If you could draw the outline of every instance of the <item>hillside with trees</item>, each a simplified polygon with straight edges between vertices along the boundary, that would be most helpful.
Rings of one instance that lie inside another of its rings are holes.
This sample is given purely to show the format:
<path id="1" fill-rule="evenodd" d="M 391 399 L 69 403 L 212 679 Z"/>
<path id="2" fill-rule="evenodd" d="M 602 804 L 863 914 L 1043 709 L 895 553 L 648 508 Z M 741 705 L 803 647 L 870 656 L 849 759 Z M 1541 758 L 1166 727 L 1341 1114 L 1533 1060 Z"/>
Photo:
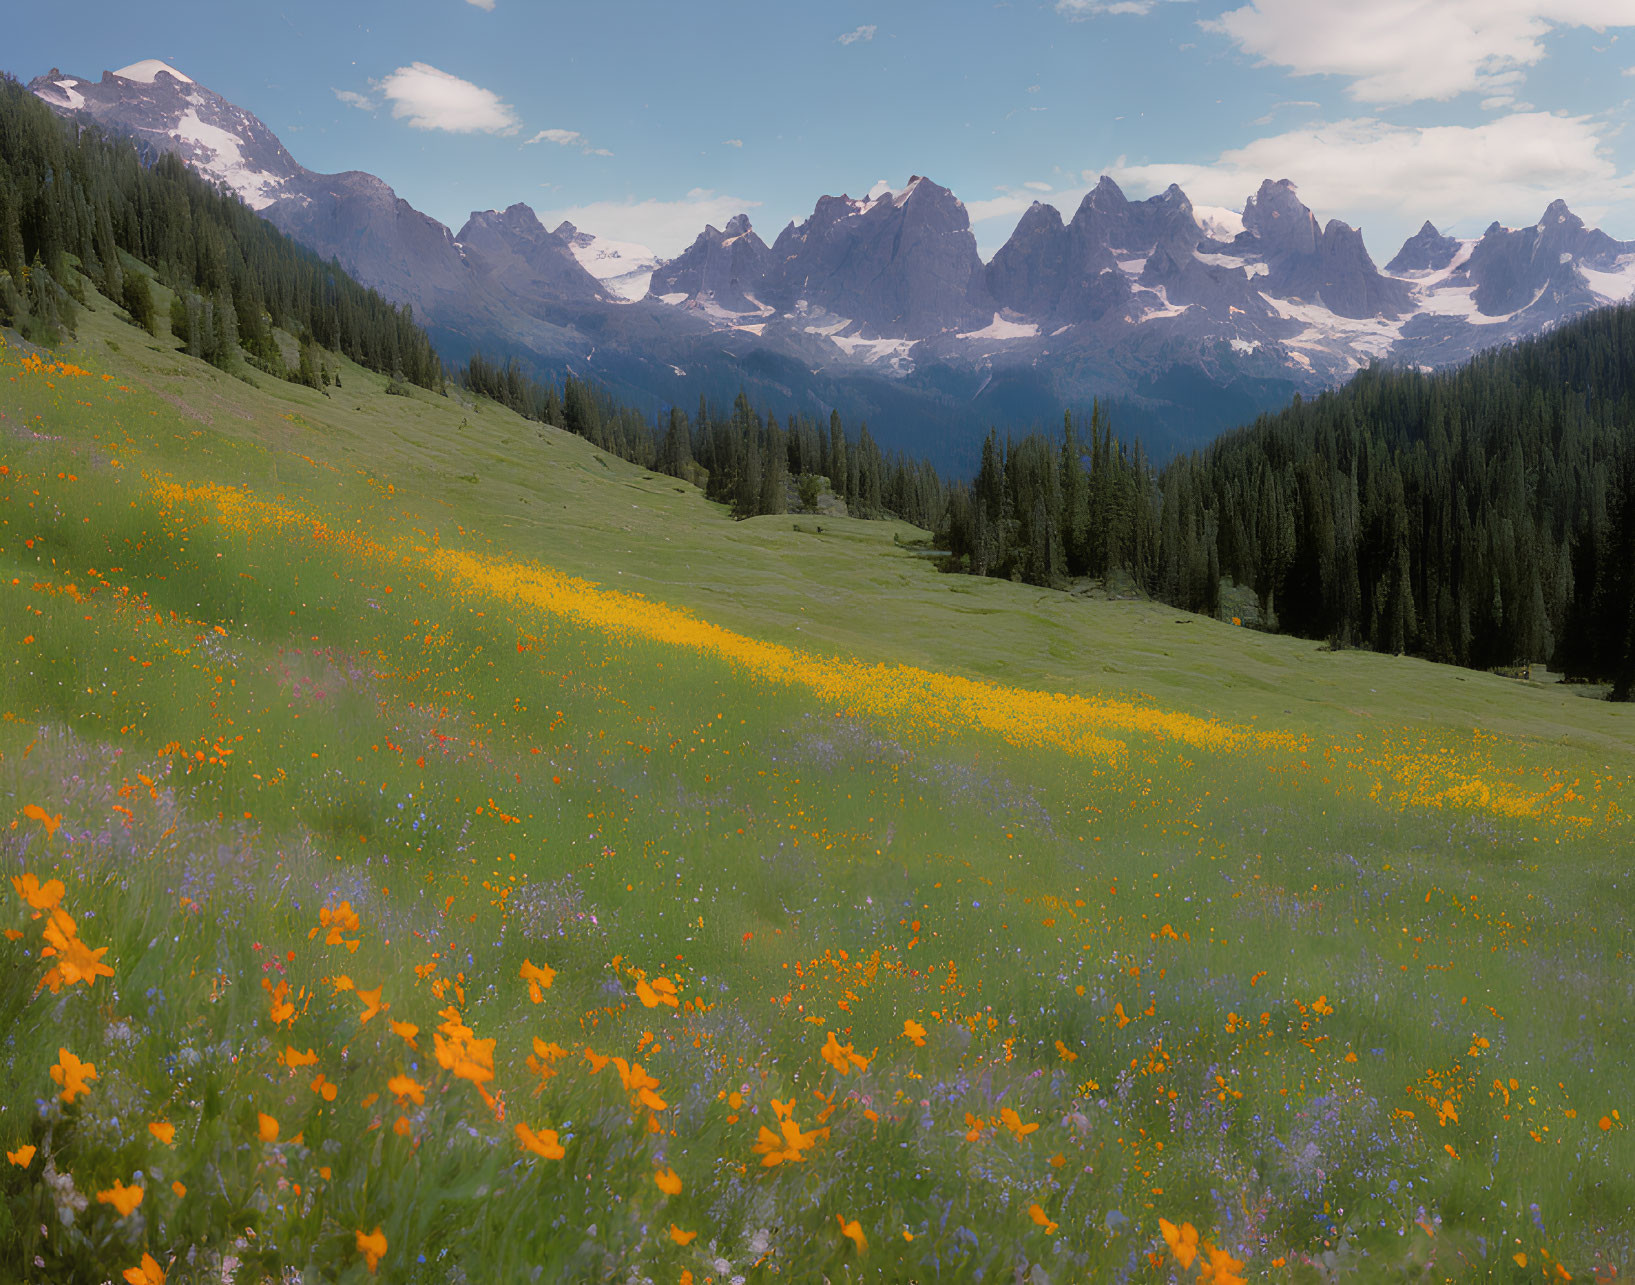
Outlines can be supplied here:
<path id="1" fill-rule="evenodd" d="M 444 377 L 441 361 L 408 309 L 397 307 L 276 230 L 235 196 L 206 182 L 172 154 L 151 155 L 130 139 L 108 137 L 96 128 L 61 120 L 11 77 L 0 76 L 0 321 L 40 345 L 54 346 L 73 333 L 76 306 L 87 281 L 144 328 L 153 331 L 157 318 L 148 276 L 131 261 L 147 264 L 175 296 L 170 316 L 172 332 L 189 353 L 225 369 L 244 361 L 272 374 L 317 386 L 326 375 L 318 349 L 338 352 L 366 367 L 424 387 L 439 387 Z M 298 338 L 301 350 L 291 365 L 275 339 L 275 326 Z"/>
<path id="2" fill-rule="evenodd" d="M 1190 611 L 1219 614 L 1223 581 L 1252 589 L 1262 628 L 1484 669 L 1548 662 L 1573 677 L 1614 680 L 1615 693 L 1627 699 L 1635 682 L 1635 308 L 1624 306 L 1592 314 L 1548 336 L 1483 354 L 1455 371 L 1365 369 L 1343 388 L 1268 416 L 1154 472 L 1092 415 L 1090 442 L 1079 441 L 1071 416 L 1057 443 L 1037 434 L 1012 442 L 990 434 L 975 484 L 953 490 L 941 536 L 960 569 L 1047 585 L 1124 570 L 1144 593 Z"/>

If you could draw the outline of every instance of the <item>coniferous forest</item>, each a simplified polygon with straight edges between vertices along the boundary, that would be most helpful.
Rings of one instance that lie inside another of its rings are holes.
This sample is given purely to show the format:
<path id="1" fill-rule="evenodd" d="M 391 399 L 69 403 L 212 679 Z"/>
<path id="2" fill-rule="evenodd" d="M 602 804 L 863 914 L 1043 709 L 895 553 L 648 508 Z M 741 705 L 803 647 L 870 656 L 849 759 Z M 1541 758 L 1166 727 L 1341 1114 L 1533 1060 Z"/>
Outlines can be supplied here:
<path id="1" fill-rule="evenodd" d="M 852 435 L 837 415 L 775 417 L 738 396 L 729 409 L 668 407 L 656 417 L 620 403 L 589 379 L 535 380 L 516 363 L 473 356 L 457 376 L 462 385 L 538 421 L 560 426 L 629 461 L 693 482 L 739 517 L 815 508 L 826 491 L 856 517 L 896 517 L 935 533 L 950 570 L 1056 587 L 1119 575 L 1144 594 L 1186 610 L 1220 616 L 1224 585 L 1252 590 L 1260 628 L 1484 669 L 1545 662 L 1575 678 L 1610 680 L 1619 699 L 1635 691 L 1635 308 L 1597 312 L 1547 336 L 1482 355 L 1454 372 L 1366 369 L 1342 389 L 1293 405 L 1160 468 L 1118 437 L 1098 406 L 1057 434 L 988 435 L 975 479 L 950 485 L 929 463 L 883 452 L 864 424 Z M 48 346 L 72 334 L 76 299 L 94 287 L 150 332 L 158 325 L 144 264 L 173 292 L 169 330 L 191 354 L 227 369 L 240 362 L 313 386 L 328 380 L 325 349 L 428 389 L 444 386 L 443 365 L 413 317 L 303 249 L 171 155 L 145 156 L 134 143 L 60 120 L 11 78 L 0 79 L 0 322 Z M 298 361 L 286 361 L 272 328 L 298 337 Z"/>
<path id="2" fill-rule="evenodd" d="M 0 77 L 0 321 L 34 342 L 53 346 L 73 331 L 76 297 L 87 281 L 147 330 L 155 327 L 155 307 L 147 275 L 127 265 L 126 256 L 149 266 L 175 294 L 170 328 L 191 354 L 226 369 L 242 361 L 279 376 L 317 385 L 325 375 L 317 348 L 338 352 L 362 365 L 430 389 L 443 381 L 442 363 L 407 308 L 398 308 L 276 230 L 232 194 L 213 187 L 169 153 L 146 158 L 130 140 L 107 137 L 94 127 L 63 121 L 11 77 Z M 272 335 L 275 326 L 297 337 L 302 347 L 292 367 Z"/>

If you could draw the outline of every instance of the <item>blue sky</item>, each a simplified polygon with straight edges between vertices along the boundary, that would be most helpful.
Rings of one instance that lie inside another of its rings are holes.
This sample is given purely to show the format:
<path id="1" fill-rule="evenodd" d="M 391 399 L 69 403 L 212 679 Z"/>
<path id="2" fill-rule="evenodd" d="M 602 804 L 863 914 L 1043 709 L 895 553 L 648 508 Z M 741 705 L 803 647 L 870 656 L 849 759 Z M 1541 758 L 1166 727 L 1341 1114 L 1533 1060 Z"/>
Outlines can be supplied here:
<path id="1" fill-rule="evenodd" d="M 1178 181 L 1197 204 L 1238 208 L 1262 177 L 1291 178 L 1318 215 L 1358 223 L 1381 263 L 1425 218 L 1456 234 L 1477 235 L 1488 222 L 1530 223 L 1556 195 L 1619 238 L 1635 238 L 1635 0 L 964 0 L 795 4 L 717 0 L 339 0 L 242 5 L 81 0 L 70 24 L 50 5 L 30 5 L 10 20 L 3 68 L 25 80 L 53 67 L 88 78 L 145 58 L 160 58 L 262 118 L 309 169 L 374 171 L 414 205 L 458 229 L 470 211 L 525 201 L 545 216 L 674 255 L 704 226 L 745 210 L 768 242 L 820 196 L 928 174 L 967 202 L 984 257 L 1000 246 L 1031 199 L 1053 202 L 1067 215 L 1103 171 L 1136 197 Z"/>

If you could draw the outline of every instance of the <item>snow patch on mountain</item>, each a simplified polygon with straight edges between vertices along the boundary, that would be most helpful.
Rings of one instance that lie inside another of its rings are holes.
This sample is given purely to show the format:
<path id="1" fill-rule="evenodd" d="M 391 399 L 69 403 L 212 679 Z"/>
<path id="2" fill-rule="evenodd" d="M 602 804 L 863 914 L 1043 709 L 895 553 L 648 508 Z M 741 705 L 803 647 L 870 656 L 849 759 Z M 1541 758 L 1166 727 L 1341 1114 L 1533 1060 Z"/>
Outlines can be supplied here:
<path id="1" fill-rule="evenodd" d="M 1155 297 L 1158 301 L 1155 306 L 1143 303 L 1139 315 L 1130 319 L 1138 324 L 1160 319 L 1178 317 L 1186 313 L 1193 306 L 1189 304 L 1176 305 L 1172 303 L 1168 295 L 1167 286 L 1157 285 L 1143 290 L 1138 298 L 1145 296 Z"/>
<path id="2" fill-rule="evenodd" d="M 74 81 L 69 80 L 55 81 L 56 87 L 62 91 L 64 104 L 71 109 L 77 109 L 83 106 L 85 101 L 83 96 L 76 90 Z"/>
<path id="3" fill-rule="evenodd" d="M 248 165 L 243 155 L 243 140 L 236 134 L 201 120 L 195 107 L 179 119 L 173 132 L 174 137 L 208 151 L 213 159 L 207 160 L 196 156 L 194 162 L 197 167 L 232 189 L 253 209 L 260 211 L 273 203 L 284 180 Z"/>
<path id="4" fill-rule="evenodd" d="M 1224 268 L 1244 270 L 1251 277 L 1269 275 L 1269 267 L 1265 262 L 1253 261 L 1243 257 L 1218 253 L 1195 252 L 1194 258 L 1207 265 Z"/>
<path id="5" fill-rule="evenodd" d="M 991 324 L 978 330 L 960 333 L 957 337 L 964 340 L 1004 340 L 1036 338 L 1040 332 L 1038 324 L 1030 322 L 1026 323 L 1005 320 L 1000 313 L 994 313 Z"/>
<path id="6" fill-rule="evenodd" d="M 1604 302 L 1609 304 L 1623 302 L 1635 295 L 1635 253 L 1617 257 L 1613 269 L 1604 271 L 1592 269 L 1580 263 L 1578 271 L 1591 291 Z"/>
<path id="7" fill-rule="evenodd" d="M 122 79 L 140 83 L 153 84 L 160 73 L 165 73 L 182 83 L 193 84 L 192 79 L 164 62 L 156 59 L 148 59 L 137 62 L 111 73 Z"/>
<path id="8" fill-rule="evenodd" d="M 1377 359 L 1385 357 L 1401 336 L 1404 319 L 1380 317 L 1366 318 L 1350 318 L 1338 315 L 1321 303 L 1281 298 L 1262 293 L 1261 298 L 1282 317 L 1304 323 L 1307 329 L 1284 342 L 1287 347 L 1343 357 L 1354 369 L 1362 364 L 1353 353 Z"/>
<path id="9" fill-rule="evenodd" d="M 647 295 L 654 270 L 663 262 L 648 246 L 637 243 L 618 241 L 574 229 L 567 239 L 573 254 L 583 268 L 604 285 L 621 302 L 636 302 Z"/>

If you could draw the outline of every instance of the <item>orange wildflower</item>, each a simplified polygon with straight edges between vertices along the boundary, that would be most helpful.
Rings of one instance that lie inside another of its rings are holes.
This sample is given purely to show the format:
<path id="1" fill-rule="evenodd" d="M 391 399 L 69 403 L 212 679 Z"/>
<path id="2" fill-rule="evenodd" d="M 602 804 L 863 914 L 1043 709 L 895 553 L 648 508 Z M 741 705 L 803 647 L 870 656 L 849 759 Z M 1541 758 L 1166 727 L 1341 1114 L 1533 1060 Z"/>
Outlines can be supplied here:
<path id="1" fill-rule="evenodd" d="M 1167 1220 L 1160 1217 L 1159 1224 L 1161 1232 L 1173 1255 L 1183 1271 L 1190 1268 L 1197 1255 L 1198 1249 L 1198 1232 L 1192 1224 L 1184 1223 L 1178 1228 Z"/>
<path id="2" fill-rule="evenodd" d="M 378 986 L 371 991 L 357 990 L 356 994 L 365 1007 L 359 1021 L 365 1024 L 389 1006 L 381 1002 L 382 987 Z"/>
<path id="3" fill-rule="evenodd" d="M 293 1003 L 289 1001 L 289 983 L 281 980 L 271 994 L 270 1017 L 275 1026 L 286 1023 L 293 1024 L 295 1009 Z"/>
<path id="4" fill-rule="evenodd" d="M 157 1122 L 150 1122 L 147 1127 L 150 1133 L 162 1144 L 167 1146 L 172 1145 L 175 1133 L 175 1126 L 167 1122 L 161 1121 Z"/>
<path id="5" fill-rule="evenodd" d="M 363 1256 L 368 1270 L 371 1274 L 375 1274 L 378 1263 L 387 1253 L 387 1241 L 378 1225 L 373 1233 L 366 1233 L 360 1229 L 356 1231 L 356 1247 Z"/>
<path id="6" fill-rule="evenodd" d="M 43 883 L 32 873 L 12 877 L 12 882 L 17 893 L 33 910 L 41 912 L 49 911 L 59 904 L 66 890 L 61 880 L 51 879 Z"/>
<path id="7" fill-rule="evenodd" d="M 533 1003 L 537 1004 L 543 1001 L 543 989 L 549 989 L 554 981 L 555 971 L 548 965 L 535 966 L 526 958 L 519 974 L 528 984 L 531 999 Z"/>
<path id="8" fill-rule="evenodd" d="M 130 1285 L 164 1285 L 166 1275 L 158 1263 L 150 1254 L 144 1253 L 138 1266 L 125 1269 L 123 1279 Z"/>
<path id="9" fill-rule="evenodd" d="M 677 988 L 673 982 L 662 976 L 653 978 L 651 983 L 644 979 L 638 979 L 636 989 L 637 997 L 646 1008 L 652 1008 L 664 1005 L 674 1008 L 678 1006 Z"/>
<path id="10" fill-rule="evenodd" d="M 1050 1219 L 1039 1203 L 1033 1203 L 1029 1209 L 1029 1215 L 1034 1223 L 1044 1229 L 1046 1235 L 1052 1235 L 1058 1230 L 1058 1224 Z"/>
<path id="11" fill-rule="evenodd" d="M 88 1092 L 88 1081 L 98 1078 L 94 1065 L 80 1060 L 65 1048 L 59 1048 L 59 1062 L 50 1068 L 51 1079 L 63 1089 L 60 1096 L 63 1103 L 72 1103 L 77 1096 Z"/>
<path id="12" fill-rule="evenodd" d="M 1007 1107 L 1001 1109 L 1000 1115 L 1001 1121 L 1018 1139 L 1024 1138 L 1039 1128 L 1039 1124 L 1035 1122 L 1024 1124 L 1019 1115 L 1014 1109 Z"/>
<path id="13" fill-rule="evenodd" d="M 848 1221 L 841 1215 L 837 1215 L 837 1221 L 840 1227 L 841 1235 L 854 1243 L 857 1253 L 861 1256 L 867 1254 L 867 1240 L 859 1222 L 855 1219 Z"/>
<path id="14" fill-rule="evenodd" d="M 425 1093 L 424 1087 L 406 1075 L 400 1074 L 388 1080 L 387 1087 L 401 1102 L 411 1101 L 418 1105 L 424 1105 Z"/>
<path id="15" fill-rule="evenodd" d="M 96 1192 L 97 1202 L 111 1205 L 118 1211 L 120 1218 L 128 1217 L 142 1202 L 145 1192 L 144 1188 L 137 1186 L 126 1186 L 120 1180 L 115 1179 L 112 1189 Z"/>
<path id="16" fill-rule="evenodd" d="M 25 818 L 31 819 L 39 822 L 46 830 L 48 837 L 53 837 L 60 824 L 63 814 L 49 815 L 41 806 L 34 804 L 28 804 L 23 807 L 22 812 Z"/>
<path id="17" fill-rule="evenodd" d="M 25 1144 L 16 1150 L 6 1152 L 6 1158 L 11 1164 L 21 1167 L 28 1167 L 36 1153 L 36 1147 L 32 1144 Z"/>
<path id="18" fill-rule="evenodd" d="M 655 1172 L 654 1181 L 661 1191 L 670 1196 L 678 1195 L 682 1189 L 682 1181 L 672 1167 Z"/>
<path id="19" fill-rule="evenodd" d="M 679 1246 L 686 1246 L 699 1234 L 695 1231 L 684 1231 L 672 1222 L 670 1229 L 670 1235 L 673 1242 Z"/>
<path id="20" fill-rule="evenodd" d="M 903 1038 L 909 1039 L 918 1047 L 923 1047 L 926 1042 L 926 1028 L 913 1019 L 905 1019 L 902 1032 Z"/>
<path id="21" fill-rule="evenodd" d="M 280 1133 L 280 1126 L 276 1118 L 264 1113 L 258 1113 L 258 1136 L 263 1143 L 275 1143 Z"/>
<path id="22" fill-rule="evenodd" d="M 341 934 L 360 930 L 360 920 L 348 901 L 343 901 L 334 907 L 323 907 L 320 911 L 320 927 L 309 931 L 309 940 L 317 935 L 320 930 L 326 930 L 324 945 L 345 945 L 351 954 L 356 952 L 360 943 L 355 939 L 345 939 Z"/>
<path id="23" fill-rule="evenodd" d="M 552 1129 L 544 1129 L 536 1132 L 520 1120 L 515 1127 L 515 1134 L 522 1147 L 546 1159 L 559 1160 L 565 1157 L 565 1148 L 561 1145 L 557 1132 Z"/>
<path id="24" fill-rule="evenodd" d="M 823 1058 L 842 1075 L 846 1074 L 854 1067 L 860 1071 L 867 1068 L 868 1060 L 855 1052 L 852 1043 L 841 1046 L 832 1030 L 827 1033 L 826 1043 L 820 1051 Z"/>

